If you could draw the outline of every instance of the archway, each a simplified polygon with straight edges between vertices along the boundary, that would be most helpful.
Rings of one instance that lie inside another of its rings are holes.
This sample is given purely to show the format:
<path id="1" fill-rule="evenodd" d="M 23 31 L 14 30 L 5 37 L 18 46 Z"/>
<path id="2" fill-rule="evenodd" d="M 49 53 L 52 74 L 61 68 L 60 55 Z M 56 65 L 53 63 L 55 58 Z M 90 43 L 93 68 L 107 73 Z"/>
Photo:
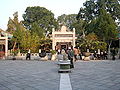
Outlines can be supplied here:
<path id="1" fill-rule="evenodd" d="M 64 49 L 68 49 L 69 46 L 72 47 L 70 46 L 75 47 L 75 41 L 77 38 L 75 35 L 75 31 L 74 27 L 73 30 L 69 30 L 66 26 L 62 26 L 60 30 L 56 30 L 56 32 L 53 27 L 52 34 L 52 39 L 51 37 L 52 41 L 52 48 L 53 50 Z"/>

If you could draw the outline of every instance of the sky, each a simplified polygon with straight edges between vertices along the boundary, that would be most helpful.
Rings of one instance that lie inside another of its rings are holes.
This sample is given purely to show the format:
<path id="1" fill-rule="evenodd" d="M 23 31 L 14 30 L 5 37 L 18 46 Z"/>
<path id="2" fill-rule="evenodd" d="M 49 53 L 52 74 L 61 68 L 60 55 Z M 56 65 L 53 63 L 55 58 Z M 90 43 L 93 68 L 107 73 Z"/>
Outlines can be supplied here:
<path id="1" fill-rule="evenodd" d="M 0 28 L 4 30 L 8 29 L 7 28 L 7 24 L 10 16 L 12 19 L 13 17 L 14 12 L 18 11 L 19 20 L 23 20 L 22 15 L 23 15 L 25 11 L 28 6 L 37 6 L 44 7 L 49 10 L 53 12 L 54 13 L 56 18 L 59 16 L 63 14 L 78 14 L 80 7 L 82 7 L 84 2 L 87 0 L 1 0 L 0 3 Z"/>

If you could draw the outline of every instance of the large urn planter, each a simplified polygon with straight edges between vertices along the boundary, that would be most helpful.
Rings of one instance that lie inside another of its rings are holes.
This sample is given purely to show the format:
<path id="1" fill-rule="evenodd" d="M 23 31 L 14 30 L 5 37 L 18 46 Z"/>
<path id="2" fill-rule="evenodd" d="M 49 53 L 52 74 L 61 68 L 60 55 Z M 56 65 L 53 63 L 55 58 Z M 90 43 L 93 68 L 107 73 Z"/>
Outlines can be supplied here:
<path id="1" fill-rule="evenodd" d="M 56 54 L 53 54 L 51 57 L 51 59 L 52 61 L 56 60 Z"/>
<path id="2" fill-rule="evenodd" d="M 90 60 L 90 57 L 91 53 L 89 52 L 83 52 L 84 57 L 85 56 L 83 60 L 88 61 Z"/>

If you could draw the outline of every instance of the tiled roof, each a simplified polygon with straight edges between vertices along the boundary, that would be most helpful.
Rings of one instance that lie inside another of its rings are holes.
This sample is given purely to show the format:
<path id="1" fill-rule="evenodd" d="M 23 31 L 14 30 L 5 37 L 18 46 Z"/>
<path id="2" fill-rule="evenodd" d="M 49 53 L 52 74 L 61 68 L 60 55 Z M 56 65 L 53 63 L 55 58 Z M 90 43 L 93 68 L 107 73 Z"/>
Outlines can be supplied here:
<path id="1" fill-rule="evenodd" d="M 3 32 L 1 33 L 4 37 L 5 33 L 7 33 L 9 38 L 12 38 L 12 34 L 11 34 L 8 32 L 1 29 L 0 28 L 0 32 Z"/>

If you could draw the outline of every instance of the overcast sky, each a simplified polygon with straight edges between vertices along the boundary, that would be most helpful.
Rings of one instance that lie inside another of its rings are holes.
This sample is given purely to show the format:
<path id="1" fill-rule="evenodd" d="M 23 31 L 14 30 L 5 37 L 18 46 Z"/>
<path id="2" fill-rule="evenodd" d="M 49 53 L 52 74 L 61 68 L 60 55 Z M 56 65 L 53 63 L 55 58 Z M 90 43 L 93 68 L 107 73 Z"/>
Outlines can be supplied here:
<path id="1" fill-rule="evenodd" d="M 9 17 L 13 18 L 13 13 L 17 11 L 18 11 L 19 16 L 19 20 L 22 20 L 22 15 L 28 6 L 38 6 L 47 8 L 47 9 L 52 11 L 55 15 L 55 17 L 59 16 L 63 14 L 77 14 L 79 11 L 80 7 L 82 7 L 84 2 L 87 0 L 1 0 L 0 3 L 0 28 L 4 30 L 8 29 L 7 28 L 7 24 L 9 19 Z"/>

